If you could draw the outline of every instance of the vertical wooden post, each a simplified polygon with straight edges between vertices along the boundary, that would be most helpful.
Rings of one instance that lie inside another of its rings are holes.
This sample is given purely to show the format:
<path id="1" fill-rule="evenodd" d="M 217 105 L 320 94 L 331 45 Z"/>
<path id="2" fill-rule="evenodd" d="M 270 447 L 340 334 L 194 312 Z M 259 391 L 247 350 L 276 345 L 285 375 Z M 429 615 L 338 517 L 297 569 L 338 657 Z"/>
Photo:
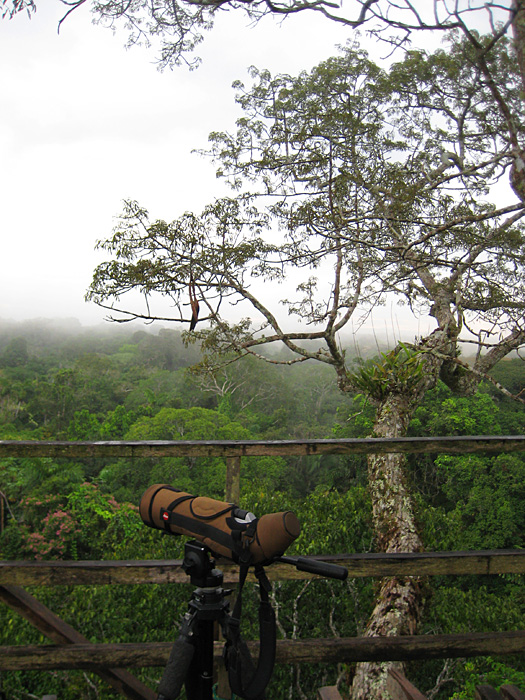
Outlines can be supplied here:
<path id="1" fill-rule="evenodd" d="M 228 674 L 224 665 L 224 662 L 221 658 L 217 663 L 218 668 L 217 673 L 217 686 L 216 693 L 217 697 L 221 700 L 231 700 L 233 696 L 229 683 L 229 679 Z"/>
<path id="2" fill-rule="evenodd" d="M 241 456 L 226 457 L 226 477 L 225 498 L 226 502 L 238 504 L 240 495 L 240 478 Z"/>

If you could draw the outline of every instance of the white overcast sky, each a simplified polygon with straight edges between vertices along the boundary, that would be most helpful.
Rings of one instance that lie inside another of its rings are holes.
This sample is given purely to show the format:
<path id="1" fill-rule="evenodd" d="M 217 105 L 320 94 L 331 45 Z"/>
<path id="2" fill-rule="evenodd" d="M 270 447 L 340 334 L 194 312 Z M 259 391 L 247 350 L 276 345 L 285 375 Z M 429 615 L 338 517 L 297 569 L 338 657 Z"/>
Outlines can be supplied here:
<path id="1" fill-rule="evenodd" d="M 313 15 L 294 16 L 280 25 L 271 19 L 254 28 L 238 13 L 223 13 L 221 23 L 207 35 L 198 52 L 204 63 L 193 73 L 184 68 L 158 72 L 152 49 L 124 49 L 124 37 L 91 23 L 90 12 L 83 7 L 70 15 L 57 35 L 57 23 L 65 8 L 56 0 L 41 0 L 31 21 L 25 14 L 0 22 L 0 217 L 1 235 L 0 319 L 76 318 L 86 325 L 100 322 L 106 313 L 82 300 L 94 268 L 103 255 L 94 251 L 95 241 L 109 235 L 124 198 L 137 199 L 154 217 L 169 220 L 186 210 L 198 209 L 221 192 L 212 164 L 190 150 L 206 146 L 209 131 L 232 128 L 240 112 L 235 105 L 231 81 L 246 78 L 249 65 L 292 74 L 311 67 L 336 52 L 335 46 L 351 38 L 350 30 Z M 385 47 L 367 46 L 377 59 Z"/>
<path id="2" fill-rule="evenodd" d="M 57 24 L 65 8 L 56 0 L 43 0 L 31 20 L 24 13 L 9 21 L 0 21 L 0 206 L 1 245 L 0 318 L 15 319 L 75 317 L 88 324 L 101 321 L 105 313 L 82 300 L 95 264 L 103 258 L 93 250 L 96 240 L 109 235 L 124 198 L 137 199 L 153 216 L 169 220 L 186 210 L 201 207 L 220 192 L 212 164 L 190 151 L 205 146 L 210 131 L 232 127 L 238 115 L 231 84 L 235 78 L 244 78 L 249 64 L 292 73 L 307 68 L 332 54 L 337 43 L 343 43 L 348 33 L 326 21 L 321 32 L 318 18 L 295 18 L 281 26 L 269 21 L 254 30 L 237 13 L 228 13 L 200 47 L 203 64 L 196 72 L 181 68 L 160 73 L 154 64 L 155 54 L 151 49 L 123 49 L 124 37 L 91 23 L 90 13 L 83 8 L 71 14 L 57 35 Z"/>

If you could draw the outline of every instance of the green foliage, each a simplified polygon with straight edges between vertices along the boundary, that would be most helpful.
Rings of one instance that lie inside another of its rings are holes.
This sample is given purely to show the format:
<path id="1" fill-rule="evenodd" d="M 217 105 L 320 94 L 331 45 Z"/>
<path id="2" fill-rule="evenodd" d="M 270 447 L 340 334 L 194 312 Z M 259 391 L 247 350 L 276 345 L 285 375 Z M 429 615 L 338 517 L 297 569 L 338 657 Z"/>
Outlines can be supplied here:
<path id="1" fill-rule="evenodd" d="M 55 461 L 50 458 L 36 458 L 34 459 L 17 459 L 7 460 L 0 468 L 4 481 L 3 485 L 13 499 L 20 499 L 30 494 L 41 497 L 50 493 L 61 494 L 67 493 L 71 488 L 83 481 L 83 469 L 81 465 L 74 463 L 67 463 L 67 469 L 63 463 Z"/>
<path id="2" fill-rule="evenodd" d="M 338 408 L 335 423 L 332 430 L 334 437 L 348 438 L 349 437 L 367 437 L 372 434 L 374 426 L 374 421 L 376 413 L 375 407 L 369 402 L 368 397 L 362 394 L 358 394 L 353 397 L 350 407 L 342 406 Z"/>
<path id="3" fill-rule="evenodd" d="M 428 591 L 427 604 L 420 634 L 441 634 L 466 633 L 523 629 L 523 576 L 475 577 L 453 577 L 433 578 L 432 590 Z M 443 687 L 438 696 L 444 700 L 451 697 L 463 700 L 471 700 L 474 696 L 474 686 L 487 683 L 497 688 L 506 683 L 513 683 L 523 688 L 525 665 L 523 656 L 506 656 L 497 658 L 483 657 L 455 661 L 451 665 L 451 680 Z M 443 661 L 409 663 L 407 675 L 425 695 L 432 688 L 434 681 L 443 669 Z"/>
<path id="4" fill-rule="evenodd" d="M 473 455 L 457 457 L 443 455 L 437 458 L 435 462 L 437 473 L 443 484 L 442 488 L 450 509 L 446 515 L 453 532 L 454 547 L 460 549 L 497 549 L 524 546 L 525 506 L 525 461 L 521 455 L 500 455 L 494 458 L 482 457 Z"/>
<path id="5" fill-rule="evenodd" d="M 400 342 L 396 349 L 387 353 L 381 353 L 381 360 L 368 360 L 357 370 L 349 374 L 350 383 L 372 400 L 379 403 L 393 394 L 407 394 L 414 390 L 420 382 L 423 374 L 423 364 L 421 360 L 421 352 L 416 351 Z"/>
<path id="6" fill-rule="evenodd" d="M 413 456 L 409 459 L 413 481 L 420 494 L 419 515 L 427 546 L 432 549 L 492 549 L 523 546 L 523 533 L 525 529 L 525 457 L 520 453 L 491 456 L 480 454 L 456 455 Z M 428 394 L 424 402 L 417 410 L 410 426 L 410 435 L 472 435 L 497 434 L 501 432 L 499 421 L 505 418 L 499 404 L 482 388 L 472 397 L 454 397 L 446 386 L 441 384 Z"/>
<path id="7" fill-rule="evenodd" d="M 28 345 L 26 339 L 22 337 L 18 337 L 12 339 L 0 353 L 0 368 L 4 367 L 15 368 L 26 364 L 29 356 L 28 353 Z"/>
<path id="8" fill-rule="evenodd" d="M 504 578 L 485 577 L 476 581 L 472 578 L 460 585 L 451 585 L 450 580 L 442 581 L 434 590 L 429 601 L 425 625 L 444 633 L 455 632 L 459 633 L 521 629 L 523 625 L 523 591 L 521 585 L 523 577 L 518 577 L 517 582 L 506 582 Z"/>
<path id="9" fill-rule="evenodd" d="M 83 409 L 80 411 L 75 411 L 73 417 L 68 426 L 67 433 L 68 440 L 76 441 L 91 440 L 96 440 L 100 438 L 100 423 L 96 416 L 91 414 L 88 409 Z"/>
<path id="10" fill-rule="evenodd" d="M 470 700 L 475 696 L 476 686 L 483 684 L 487 684 L 492 686 L 499 690 L 502 685 L 509 684 L 515 685 L 520 689 L 525 687 L 525 672 L 517 670 L 501 661 L 491 658 L 482 658 L 467 661 L 464 666 L 461 688 L 453 694 L 452 700 Z"/>
<path id="11" fill-rule="evenodd" d="M 84 559 L 111 558 L 116 539 L 127 543 L 131 542 L 145 529 L 137 513 L 137 506 L 118 502 L 110 495 L 104 494 L 95 483 L 82 483 L 67 495 L 56 494 L 39 497 L 30 496 L 22 499 L 14 510 L 18 521 L 9 521 L 0 540 L 0 544 L 7 558 L 52 559 Z"/>
<path id="12" fill-rule="evenodd" d="M 221 457 L 165 458 L 161 460 L 120 460 L 102 469 L 99 476 L 106 487 L 121 499 L 126 499 L 136 503 L 146 488 L 152 483 L 170 483 L 181 489 L 199 494 L 223 498 L 226 472 L 225 462 Z M 124 437 L 129 440 L 229 440 L 252 439 L 252 435 L 241 424 L 230 420 L 225 413 L 198 407 L 187 409 L 164 408 L 151 417 L 144 416 L 135 421 Z M 284 481 L 285 461 L 279 458 L 262 457 L 248 459 L 242 482 L 262 480 L 275 487 Z"/>
<path id="13" fill-rule="evenodd" d="M 494 435 L 502 433 L 499 423 L 499 412 L 498 407 L 493 398 L 483 388 L 478 390 L 473 396 L 465 397 L 453 395 L 443 384 L 437 389 L 430 393 L 425 403 L 416 410 L 414 418 L 411 424 L 411 434 L 444 435 Z"/>
<path id="14" fill-rule="evenodd" d="M 367 551 L 371 545 L 372 539 L 370 502 L 367 492 L 364 488 L 357 487 L 344 493 L 318 488 L 305 499 L 298 509 L 300 519 L 303 524 L 303 530 L 296 547 L 304 554 L 311 554 L 353 552 Z"/>
<path id="15" fill-rule="evenodd" d="M 102 439 L 107 440 L 122 440 L 135 421 L 137 416 L 136 412 L 128 411 L 121 405 L 117 405 L 114 410 L 107 413 L 105 418 L 100 427 L 100 434 Z"/>
<path id="16" fill-rule="evenodd" d="M 227 378 L 240 386 L 219 407 L 220 397 L 187 371 L 138 366 L 135 352 L 121 352 L 122 338 L 105 346 L 107 380 L 113 388 L 91 404 L 90 392 L 81 388 L 85 363 L 77 363 L 79 352 L 102 348 L 86 338 L 78 345 L 70 338 L 62 371 L 52 359 L 60 348 L 41 350 L 40 364 L 31 364 L 36 345 L 28 343 L 29 358 L 25 364 L 0 370 L 0 399 L 23 407 L 7 412 L 15 420 L 1 426 L 4 439 L 32 439 L 66 434 L 71 439 L 233 439 L 307 437 L 363 437 L 369 434 L 375 410 L 365 396 L 340 396 L 329 371 L 304 364 L 286 369 L 270 366 L 259 374 L 258 365 L 236 371 L 234 364 Z M 223 496 L 225 467 L 222 460 L 136 460 L 68 462 L 49 459 L 11 459 L 0 464 L 0 480 L 15 519 L 5 512 L 0 545 L 0 559 L 170 559 L 182 556 L 184 538 L 165 537 L 142 524 L 136 508 L 142 489 L 159 480 L 206 495 Z M 525 465 L 520 454 L 496 456 L 417 456 L 410 459 L 410 475 L 418 491 L 419 519 L 427 549 L 476 549 L 523 546 Z M 245 458 L 241 470 L 241 506 L 260 514 L 289 509 L 297 513 L 303 530 L 289 554 L 311 554 L 371 551 L 373 539 L 364 458 L 330 455 L 298 459 Z M 171 641 L 191 593 L 191 586 L 142 586 L 39 588 L 36 596 L 94 642 Z M 521 577 L 433 579 L 421 633 L 522 629 L 523 625 L 523 592 Z M 281 634 L 287 638 L 362 634 L 374 602 L 374 584 L 368 579 L 345 582 L 280 582 L 274 587 Z M 494 433 L 523 417 L 507 401 L 491 395 L 485 386 L 473 397 L 457 398 L 442 383 L 427 396 L 411 425 L 410 435 Z M 4 691 L 15 697 L 53 691 L 65 700 L 89 699 L 96 692 L 101 700 L 109 700 L 114 696 L 96 676 L 77 672 L 3 674 Z M 455 693 L 463 700 L 475 682 L 520 682 L 525 669 L 521 659 L 506 658 L 504 663 L 480 659 L 455 669 L 454 682 L 444 688 L 442 699 Z M 4 606 L 0 610 L 0 644 L 43 644 L 48 640 Z M 305 691 L 336 680 L 337 667 L 302 665 L 299 681 Z M 277 666 L 269 693 L 277 700 L 287 700 L 290 686 L 298 684 L 296 669 Z M 257 638 L 257 592 L 248 585 L 242 635 Z M 442 665 L 432 662 L 409 669 L 411 678 L 422 691 L 431 687 Z M 153 686 L 161 670 L 139 671 L 146 683 Z M 46 394 L 58 376 L 62 392 Z M 136 348 L 145 341 L 140 334 L 128 343 Z M 29 419 L 28 405 L 43 411 Z M 513 382 L 513 364 L 509 364 L 506 381 Z"/>

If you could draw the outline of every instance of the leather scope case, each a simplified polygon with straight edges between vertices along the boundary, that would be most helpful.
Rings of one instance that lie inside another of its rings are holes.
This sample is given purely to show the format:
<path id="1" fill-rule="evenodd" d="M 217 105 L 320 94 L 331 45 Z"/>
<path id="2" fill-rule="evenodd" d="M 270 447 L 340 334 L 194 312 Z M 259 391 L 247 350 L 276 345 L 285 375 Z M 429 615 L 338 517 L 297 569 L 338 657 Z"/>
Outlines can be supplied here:
<path id="1" fill-rule="evenodd" d="M 207 497 L 195 496 L 165 484 L 156 484 L 149 487 L 143 495 L 139 505 L 139 512 L 144 523 L 149 526 L 176 535 L 184 535 L 198 539 L 217 556 L 222 556 L 237 562 L 252 564 L 263 563 L 281 555 L 300 533 L 300 523 L 294 514 L 290 511 L 268 514 L 246 523 L 239 515 L 246 513 L 233 504 L 220 501 Z"/>

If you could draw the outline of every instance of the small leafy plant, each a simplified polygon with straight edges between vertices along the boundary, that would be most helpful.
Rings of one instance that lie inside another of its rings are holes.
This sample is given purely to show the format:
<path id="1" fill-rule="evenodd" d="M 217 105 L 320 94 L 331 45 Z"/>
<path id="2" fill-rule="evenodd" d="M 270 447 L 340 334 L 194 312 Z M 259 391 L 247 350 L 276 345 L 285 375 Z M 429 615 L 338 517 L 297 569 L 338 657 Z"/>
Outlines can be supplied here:
<path id="1" fill-rule="evenodd" d="M 403 343 L 399 343 L 395 349 L 387 353 L 381 353 L 379 360 L 371 360 L 365 363 L 354 373 L 349 373 L 349 378 L 355 387 L 360 390 L 369 398 L 379 403 L 383 401 L 392 393 L 402 394 L 412 391 L 420 381 L 423 375 L 423 364 L 421 360 L 421 352 L 410 348 Z"/>

